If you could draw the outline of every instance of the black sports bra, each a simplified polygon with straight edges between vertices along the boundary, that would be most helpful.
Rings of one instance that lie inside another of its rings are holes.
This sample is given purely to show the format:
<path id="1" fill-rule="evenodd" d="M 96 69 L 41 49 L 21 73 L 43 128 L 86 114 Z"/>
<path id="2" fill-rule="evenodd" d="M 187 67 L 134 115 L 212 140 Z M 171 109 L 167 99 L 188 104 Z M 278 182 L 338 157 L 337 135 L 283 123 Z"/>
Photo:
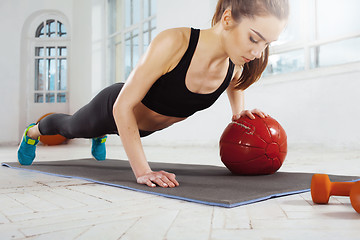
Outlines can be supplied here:
<path id="1" fill-rule="evenodd" d="M 188 47 L 184 55 L 176 67 L 171 71 L 160 77 L 152 86 L 142 101 L 143 104 L 150 109 L 160 114 L 168 116 L 183 118 L 189 117 L 196 112 L 210 107 L 226 89 L 230 83 L 233 73 L 234 65 L 230 59 L 227 74 L 223 82 L 217 90 L 208 94 L 200 94 L 191 92 L 187 87 L 185 83 L 185 78 L 199 39 L 200 30 L 191 28 L 191 33 Z"/>

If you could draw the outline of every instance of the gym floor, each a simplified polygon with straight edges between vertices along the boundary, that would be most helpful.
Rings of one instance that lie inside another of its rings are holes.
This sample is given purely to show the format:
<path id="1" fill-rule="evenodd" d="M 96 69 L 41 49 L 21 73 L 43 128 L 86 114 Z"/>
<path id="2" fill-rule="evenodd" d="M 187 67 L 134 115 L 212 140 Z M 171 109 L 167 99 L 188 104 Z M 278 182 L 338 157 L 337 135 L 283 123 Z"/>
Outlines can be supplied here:
<path id="1" fill-rule="evenodd" d="M 69 179 L 0 167 L 0 239 L 143 239 L 175 239 L 188 240 L 217 239 L 221 240 L 236 239 L 359 239 L 360 215 L 353 210 L 348 197 L 331 197 L 330 205 L 313 205 L 310 193 L 299 194 L 275 199 L 230 209 L 201 205 L 92 183 L 81 180 Z M 348 149 L 338 149 L 310 146 L 289 147 L 287 157 L 280 171 L 313 172 L 359 176 L 360 151 Z M 217 147 L 145 147 L 149 161 L 221 165 Z M 90 157 L 90 141 L 50 147 L 38 145 L 36 161 L 63 160 Z M 0 162 L 16 161 L 17 146 L 1 146 Z M 108 158 L 127 159 L 121 146 L 109 143 L 107 147 Z"/>

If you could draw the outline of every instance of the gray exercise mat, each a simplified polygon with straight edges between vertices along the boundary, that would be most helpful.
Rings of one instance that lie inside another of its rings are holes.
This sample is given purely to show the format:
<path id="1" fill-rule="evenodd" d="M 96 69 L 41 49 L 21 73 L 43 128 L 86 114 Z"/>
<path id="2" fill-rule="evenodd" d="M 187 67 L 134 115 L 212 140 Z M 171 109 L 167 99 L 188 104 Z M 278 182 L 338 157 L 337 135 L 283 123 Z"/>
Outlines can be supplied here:
<path id="1" fill-rule="evenodd" d="M 18 163 L 2 163 L 3 166 L 19 169 L 44 173 L 64 177 L 83 179 L 93 182 L 114 186 L 157 195 L 215 206 L 228 207 L 234 207 L 278 197 L 305 192 L 309 191 L 311 180 L 313 174 L 305 173 L 278 172 L 272 175 L 256 176 L 237 176 L 232 174 L 224 167 L 204 165 L 175 164 L 165 163 L 149 163 L 154 171 L 163 170 L 175 173 L 180 186 L 175 188 L 160 188 L 162 187 L 151 188 L 144 185 L 137 184 L 128 161 L 107 159 L 107 160 L 99 162 L 93 159 L 81 159 L 79 160 L 53 161 L 45 162 L 35 162 L 30 166 L 22 166 Z M 330 176 L 331 181 L 351 181 L 358 180 L 360 177 L 342 176 Z"/>

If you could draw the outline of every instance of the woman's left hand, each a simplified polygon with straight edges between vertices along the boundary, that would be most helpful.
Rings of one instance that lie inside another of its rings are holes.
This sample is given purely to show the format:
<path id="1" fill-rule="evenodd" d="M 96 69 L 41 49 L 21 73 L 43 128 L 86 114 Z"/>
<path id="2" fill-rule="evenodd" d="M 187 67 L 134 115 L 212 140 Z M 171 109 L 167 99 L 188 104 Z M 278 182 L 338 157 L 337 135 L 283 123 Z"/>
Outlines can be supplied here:
<path id="1" fill-rule="evenodd" d="M 255 119 L 254 113 L 255 114 L 262 118 L 265 118 L 269 116 L 268 114 L 258 109 L 254 109 L 252 110 L 244 110 L 239 114 L 233 115 L 232 120 L 233 121 L 237 120 L 238 119 L 243 116 L 246 116 L 250 118 L 251 119 Z"/>

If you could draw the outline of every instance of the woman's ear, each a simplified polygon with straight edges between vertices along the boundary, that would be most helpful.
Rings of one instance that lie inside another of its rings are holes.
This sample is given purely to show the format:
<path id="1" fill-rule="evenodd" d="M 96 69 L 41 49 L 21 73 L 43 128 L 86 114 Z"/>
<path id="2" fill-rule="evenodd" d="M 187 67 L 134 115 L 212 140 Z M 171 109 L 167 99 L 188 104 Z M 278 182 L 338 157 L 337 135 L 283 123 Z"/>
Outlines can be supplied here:
<path id="1" fill-rule="evenodd" d="M 221 19 L 221 23 L 224 29 L 227 30 L 232 28 L 235 23 L 235 22 L 232 16 L 231 9 L 229 9 L 229 8 L 225 10 L 223 14 Z"/>

